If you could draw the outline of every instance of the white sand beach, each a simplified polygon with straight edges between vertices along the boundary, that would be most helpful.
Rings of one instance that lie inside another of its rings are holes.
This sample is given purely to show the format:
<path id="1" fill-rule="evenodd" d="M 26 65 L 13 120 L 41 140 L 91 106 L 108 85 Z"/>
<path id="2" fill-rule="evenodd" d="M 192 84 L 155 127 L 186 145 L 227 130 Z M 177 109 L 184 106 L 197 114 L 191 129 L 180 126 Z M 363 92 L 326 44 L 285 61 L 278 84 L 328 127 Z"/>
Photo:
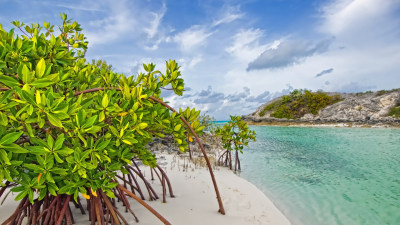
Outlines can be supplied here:
<path id="1" fill-rule="evenodd" d="M 162 203 L 161 199 L 154 201 L 146 201 L 150 205 L 168 220 L 171 224 L 178 225 L 246 225 L 289 225 L 290 223 L 287 219 L 262 192 L 249 182 L 236 175 L 231 171 L 225 168 L 217 167 L 215 170 L 215 175 L 222 198 L 226 213 L 226 215 L 222 215 L 218 213 L 218 205 L 209 172 L 206 168 L 197 166 L 174 154 L 169 155 L 167 153 L 159 162 L 171 181 L 175 198 L 167 197 L 167 203 Z M 131 199 L 132 209 L 140 220 L 139 225 L 149 225 L 164 224 L 142 206 Z M 4 203 L 0 208 L 0 222 L 4 221 L 14 210 L 17 204 L 14 200 L 15 196 L 11 193 Z M 74 212 L 75 224 L 84 225 L 90 224 L 87 215 L 81 215 L 79 210 L 71 206 Z M 159 195 L 162 196 L 162 190 L 157 177 L 154 181 L 153 186 Z M 132 224 L 137 224 L 131 215 L 125 214 L 128 221 Z M 150 180 L 150 170 L 147 168 L 143 168 L 147 179 Z M 119 211 L 124 212 L 122 205 Z"/>

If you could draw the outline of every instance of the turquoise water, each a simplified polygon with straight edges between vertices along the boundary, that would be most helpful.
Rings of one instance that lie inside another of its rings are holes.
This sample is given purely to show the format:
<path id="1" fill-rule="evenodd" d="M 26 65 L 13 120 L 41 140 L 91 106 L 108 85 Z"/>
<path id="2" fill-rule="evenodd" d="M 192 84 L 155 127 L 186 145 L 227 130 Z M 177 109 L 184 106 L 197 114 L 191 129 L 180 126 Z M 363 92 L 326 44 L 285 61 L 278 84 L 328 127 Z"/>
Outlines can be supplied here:
<path id="1" fill-rule="evenodd" d="M 241 156 L 242 170 L 240 175 L 253 183 L 267 195 L 288 218 L 295 225 L 400 225 L 400 129 L 334 128 L 275 127 L 261 126 L 251 126 L 257 132 L 257 142 L 251 144 Z"/>

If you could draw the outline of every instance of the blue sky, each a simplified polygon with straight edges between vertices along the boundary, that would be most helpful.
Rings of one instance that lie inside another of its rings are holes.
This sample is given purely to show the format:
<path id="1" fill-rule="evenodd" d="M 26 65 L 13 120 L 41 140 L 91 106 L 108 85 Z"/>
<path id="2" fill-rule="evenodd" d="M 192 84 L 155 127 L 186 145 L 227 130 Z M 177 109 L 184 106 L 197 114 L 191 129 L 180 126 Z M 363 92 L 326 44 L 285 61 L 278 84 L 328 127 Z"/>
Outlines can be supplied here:
<path id="1" fill-rule="evenodd" d="M 13 28 L 9 21 L 18 20 L 26 23 L 46 21 L 56 25 L 60 23 L 59 12 L 66 12 L 71 19 L 78 21 L 82 26 L 89 42 L 88 59 L 103 59 L 113 66 L 114 70 L 129 75 L 135 74 L 141 71 L 141 63 L 155 62 L 162 71 L 166 60 L 175 58 L 181 66 L 187 90 L 182 97 L 176 97 L 164 92 L 165 98 L 176 107 L 194 107 L 206 111 L 217 119 L 227 119 L 230 114 L 241 115 L 250 113 L 263 103 L 275 97 L 299 88 L 316 90 L 348 92 L 400 88 L 400 0 L 271 0 L 213 1 L 209 0 L 177 1 L 160 0 L 126 1 L 93 0 L 83 1 L 14 1 L 0 0 L 0 22 L 6 30 Z"/>

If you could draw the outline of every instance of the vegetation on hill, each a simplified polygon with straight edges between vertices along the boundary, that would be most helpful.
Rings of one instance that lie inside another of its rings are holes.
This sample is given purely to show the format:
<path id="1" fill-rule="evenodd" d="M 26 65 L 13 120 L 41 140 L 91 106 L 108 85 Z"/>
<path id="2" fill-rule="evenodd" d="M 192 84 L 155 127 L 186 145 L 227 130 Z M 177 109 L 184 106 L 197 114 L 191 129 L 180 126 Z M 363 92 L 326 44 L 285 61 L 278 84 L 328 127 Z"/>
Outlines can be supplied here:
<path id="1" fill-rule="evenodd" d="M 342 100 L 343 100 L 341 96 L 337 94 L 332 96 L 320 91 L 316 92 L 312 92 L 309 90 L 296 89 L 288 95 L 282 96 L 282 98 L 272 103 L 267 105 L 259 112 L 259 116 L 264 116 L 267 112 L 271 112 L 270 115 L 272 117 L 279 118 L 294 119 L 299 118 L 303 116 L 308 113 L 310 113 L 314 115 L 318 114 L 319 110 Z"/>
<path id="2" fill-rule="evenodd" d="M 396 118 L 400 118 L 400 106 L 394 106 L 396 107 L 392 107 L 389 112 L 388 115 L 388 116 L 392 116 Z"/>

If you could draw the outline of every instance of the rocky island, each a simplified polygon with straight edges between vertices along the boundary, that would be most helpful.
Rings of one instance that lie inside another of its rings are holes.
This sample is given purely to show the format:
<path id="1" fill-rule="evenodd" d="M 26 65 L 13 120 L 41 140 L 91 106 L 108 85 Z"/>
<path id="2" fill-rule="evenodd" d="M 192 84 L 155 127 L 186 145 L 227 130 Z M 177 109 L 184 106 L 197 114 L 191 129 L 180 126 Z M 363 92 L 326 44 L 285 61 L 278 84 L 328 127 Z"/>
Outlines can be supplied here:
<path id="1" fill-rule="evenodd" d="M 248 115 L 241 116 L 244 120 L 251 124 L 260 125 L 327 125 L 350 126 L 391 126 L 400 127 L 400 89 L 394 89 L 392 90 L 383 90 L 375 92 L 368 91 L 361 93 L 344 93 L 314 92 L 306 90 L 295 90 L 289 94 L 272 100 L 258 107 L 256 111 Z"/>

